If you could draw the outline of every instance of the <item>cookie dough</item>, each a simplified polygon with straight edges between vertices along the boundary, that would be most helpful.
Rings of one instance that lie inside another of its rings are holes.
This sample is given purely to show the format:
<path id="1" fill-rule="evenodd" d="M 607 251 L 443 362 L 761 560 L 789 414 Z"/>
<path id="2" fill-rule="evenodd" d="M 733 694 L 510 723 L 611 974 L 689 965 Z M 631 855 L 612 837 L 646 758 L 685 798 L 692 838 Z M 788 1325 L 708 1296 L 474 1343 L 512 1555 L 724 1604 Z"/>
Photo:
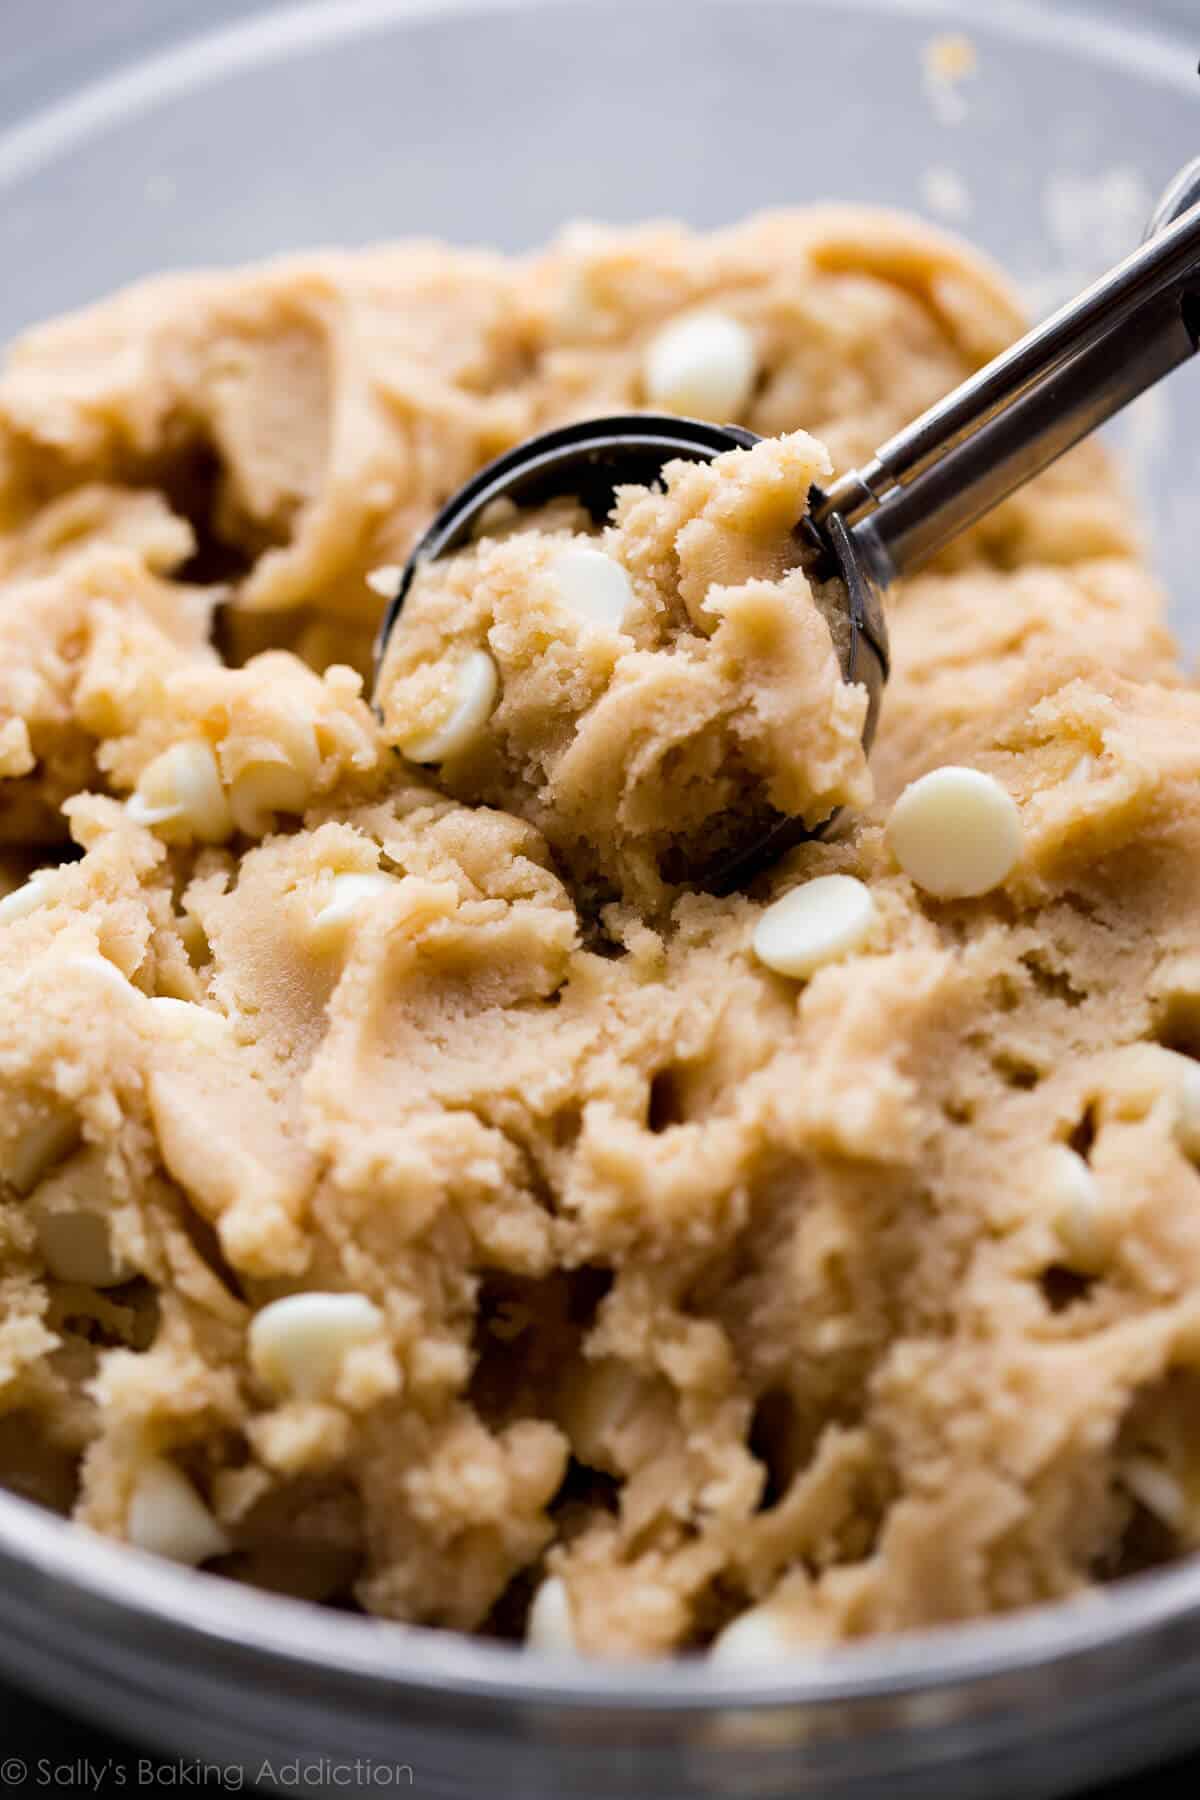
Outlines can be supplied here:
<path id="1" fill-rule="evenodd" d="M 1200 1546 L 1200 1472 L 1191 1417 L 1200 1383 L 1200 699 L 1181 675 L 1120 485 L 1095 444 L 1077 450 L 893 596 L 893 674 L 869 773 L 857 748 L 862 699 L 839 681 L 829 615 L 783 549 L 808 479 L 852 464 L 1012 338 L 1022 321 L 1003 281 L 964 246 L 906 218 L 821 207 L 698 237 L 673 227 L 576 231 L 523 262 L 415 244 L 151 282 L 18 342 L 0 386 L 0 1480 L 96 1530 L 245 1582 L 395 1618 L 589 1654 L 801 1658 L 822 1645 L 1060 1599 Z M 362 687 L 389 577 L 437 505 L 483 461 L 537 428 L 663 401 L 668 389 L 778 442 L 622 499 L 601 528 L 568 512 L 505 523 L 423 582 L 391 657 L 380 724 Z M 795 852 L 748 894 L 719 899 L 675 879 L 669 852 L 716 843 L 757 787 L 807 818 L 845 801 L 839 834 Z M 946 886 L 927 787 L 897 851 L 896 801 L 937 768 L 965 769 L 1006 825 L 1005 853 Z"/>

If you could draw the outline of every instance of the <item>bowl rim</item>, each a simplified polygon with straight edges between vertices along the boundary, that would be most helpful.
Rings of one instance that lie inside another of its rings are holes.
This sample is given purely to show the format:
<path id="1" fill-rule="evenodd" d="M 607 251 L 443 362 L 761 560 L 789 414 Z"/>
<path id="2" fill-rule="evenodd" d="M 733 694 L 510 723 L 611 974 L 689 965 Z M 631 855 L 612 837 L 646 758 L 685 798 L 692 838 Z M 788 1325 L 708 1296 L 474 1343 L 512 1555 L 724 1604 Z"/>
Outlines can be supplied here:
<path id="1" fill-rule="evenodd" d="M 702 1653 L 659 1659 L 600 1659 L 482 1640 L 468 1634 L 341 1612 L 169 1562 L 94 1532 L 14 1493 L 0 1491 L 0 1571 L 19 1588 L 35 1576 L 41 1601 L 58 1600 L 76 1616 L 81 1608 L 131 1645 L 174 1630 L 195 1637 L 213 1654 L 252 1652 L 309 1681 L 334 1674 L 368 1681 L 382 1694 L 402 1691 L 579 1710 L 616 1709 L 647 1715 L 720 1709 L 823 1708 L 932 1695 L 1117 1651 L 1127 1659 L 1145 1642 L 1171 1627 L 1200 1618 L 1200 1557 L 1009 1614 L 801 1652 L 781 1663 L 713 1664 Z"/>

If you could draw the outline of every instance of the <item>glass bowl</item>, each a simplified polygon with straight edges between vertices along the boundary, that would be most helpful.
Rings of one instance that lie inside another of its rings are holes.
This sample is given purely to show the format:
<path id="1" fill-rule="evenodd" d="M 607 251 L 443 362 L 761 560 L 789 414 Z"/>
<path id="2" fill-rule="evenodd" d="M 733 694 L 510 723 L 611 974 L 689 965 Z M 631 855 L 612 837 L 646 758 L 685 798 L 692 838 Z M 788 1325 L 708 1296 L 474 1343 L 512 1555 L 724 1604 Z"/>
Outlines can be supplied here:
<path id="1" fill-rule="evenodd" d="M 1018 276 L 1037 311 L 1074 290 L 1137 242 L 1158 190 L 1197 150 L 1195 49 L 1181 34 L 1194 0 L 1057 9 L 1007 0 L 343 0 L 274 9 L 239 1 L 133 0 L 60 0 L 9 11 L 0 84 L 0 337 L 158 268 L 235 262 L 302 245 L 427 234 L 518 248 L 541 242 L 572 215 L 624 221 L 664 214 L 711 226 L 767 205 L 836 198 L 913 207 L 965 231 Z M 1200 1742 L 1200 1562 L 1131 1581 L 1072 1604 L 982 1625 L 853 1647 L 769 1670 L 719 1671 L 697 1659 L 668 1665 L 579 1663 L 318 1610 L 154 1562 L 0 1494 L 0 1668 L 17 1681 L 171 1752 L 271 1774 L 294 1789 L 386 1788 L 457 1800 L 508 1793 L 526 1800 L 791 1796 L 1041 1800 Z M 1200 485 L 1200 416 L 1193 368 L 1139 406 L 1121 431 L 1185 646 L 1200 646 L 1192 520 Z M 928 81 L 924 50 L 934 36 L 967 29 L 979 69 L 951 96 Z"/>

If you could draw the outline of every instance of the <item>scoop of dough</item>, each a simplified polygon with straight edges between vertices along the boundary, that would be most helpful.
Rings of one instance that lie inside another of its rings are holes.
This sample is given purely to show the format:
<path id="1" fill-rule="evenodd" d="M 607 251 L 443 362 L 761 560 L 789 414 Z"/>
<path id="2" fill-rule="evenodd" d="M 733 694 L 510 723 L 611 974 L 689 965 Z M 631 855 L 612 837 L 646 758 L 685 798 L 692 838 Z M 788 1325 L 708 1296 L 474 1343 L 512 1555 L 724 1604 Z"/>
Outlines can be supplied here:
<path id="1" fill-rule="evenodd" d="M 661 489 L 622 489 L 608 524 L 598 531 L 558 507 L 536 518 L 509 517 L 479 543 L 418 573 L 388 647 L 378 689 L 386 738 L 456 798 L 499 806 L 538 825 L 589 901 L 625 898 L 656 910 L 679 882 L 749 845 L 778 814 L 816 826 L 840 806 L 862 804 L 872 793 L 862 740 L 868 696 L 842 678 L 845 626 L 837 584 L 813 585 L 802 567 L 796 533 L 812 484 L 830 471 L 827 455 L 811 436 L 800 432 L 700 464 L 680 462 L 666 468 Z"/>

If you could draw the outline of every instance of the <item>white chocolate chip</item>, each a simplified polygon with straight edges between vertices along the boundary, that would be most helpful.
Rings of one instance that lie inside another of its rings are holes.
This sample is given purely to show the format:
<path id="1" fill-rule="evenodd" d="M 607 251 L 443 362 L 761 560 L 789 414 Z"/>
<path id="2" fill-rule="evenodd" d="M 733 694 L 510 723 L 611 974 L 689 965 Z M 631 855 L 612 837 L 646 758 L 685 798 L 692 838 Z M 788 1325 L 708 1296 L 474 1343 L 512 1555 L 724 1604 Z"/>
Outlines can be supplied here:
<path id="1" fill-rule="evenodd" d="M 1187 1524 L 1191 1509 L 1185 1487 L 1163 1463 L 1150 1456 L 1135 1456 L 1124 1462 L 1121 1471 L 1125 1486 L 1146 1508 L 1174 1530 L 1182 1530 Z"/>
<path id="2" fill-rule="evenodd" d="M 230 782 L 229 801 L 233 818 L 239 829 L 248 836 L 263 837 L 272 829 L 276 813 L 301 815 L 312 801 L 314 780 L 319 764 L 315 735 L 310 725 L 295 745 L 293 755 L 280 750 L 275 756 L 256 759 L 243 765 Z"/>
<path id="3" fill-rule="evenodd" d="M 157 1035 L 177 1043 L 203 1045 L 214 1048 L 223 1046 L 232 1040 L 232 1031 L 228 1020 L 223 1014 L 203 1005 L 166 996 L 157 996 L 148 1001 Z"/>
<path id="4" fill-rule="evenodd" d="M 612 557 L 593 547 L 582 544 L 571 544 L 558 551 L 552 559 L 550 570 L 560 598 L 571 611 L 589 624 L 611 632 L 619 632 L 626 611 L 633 599 L 632 583 L 624 567 Z"/>
<path id="5" fill-rule="evenodd" d="M 318 949 L 328 948 L 341 942 L 352 922 L 378 900 L 394 889 L 394 878 L 379 872 L 348 873 L 336 874 L 331 885 L 330 897 L 313 916 L 311 939 Z"/>
<path id="6" fill-rule="evenodd" d="M 1174 1530 L 1186 1523 L 1188 1509 L 1186 1496 L 1178 1480 L 1163 1464 L 1145 1456 L 1136 1456 L 1128 1459 L 1121 1467 L 1121 1477 L 1126 1488 L 1153 1514 Z"/>
<path id="7" fill-rule="evenodd" d="M 107 1213 L 111 1195 L 102 1151 L 90 1148 L 76 1155 L 38 1185 L 27 1202 L 42 1256 L 51 1274 L 62 1281 L 105 1290 L 129 1280 L 136 1272 L 133 1265 L 114 1250 Z"/>
<path id="8" fill-rule="evenodd" d="M 178 742 L 152 761 L 142 773 L 135 791 L 127 803 L 127 811 L 137 823 L 159 830 L 164 837 L 213 843 L 225 842 L 233 833 L 233 821 L 213 749 L 205 739 Z"/>
<path id="9" fill-rule="evenodd" d="M 346 1354 L 358 1346 L 381 1339 L 385 1327 L 382 1312 L 364 1295 L 351 1292 L 303 1292 L 269 1303 L 254 1316 L 249 1329 L 249 1356 L 256 1376 L 280 1395 L 314 1401 L 330 1397 L 336 1388 Z"/>
<path id="10" fill-rule="evenodd" d="M 499 678 L 495 663 L 486 651 L 474 650 L 464 659 L 456 674 L 453 699 L 447 715 L 440 727 L 403 742 L 400 747 L 405 757 L 416 764 L 439 763 L 460 755 L 471 746 L 482 731 L 493 709 L 499 688 Z"/>
<path id="11" fill-rule="evenodd" d="M 1107 1262 L 1111 1247 L 1111 1222 L 1105 1215 L 1100 1187 L 1092 1170 L 1081 1156 L 1066 1144 L 1051 1146 L 1045 1160 L 1043 1175 L 1052 1212 L 1053 1224 L 1071 1268 L 1086 1274 L 1097 1273 Z"/>
<path id="12" fill-rule="evenodd" d="M 894 805 L 887 829 L 890 846 L 903 871 L 920 887 L 939 899 L 979 897 L 1004 881 L 1018 862 L 1022 848 L 1022 825 L 1019 811 L 1010 794 L 990 775 L 965 767 L 948 766 L 934 770 L 908 786 Z"/>
<path id="13" fill-rule="evenodd" d="M 366 584 L 373 592 L 386 601 L 394 600 L 400 589 L 404 569 L 398 564 L 384 564 L 368 572 L 365 577 Z"/>
<path id="14" fill-rule="evenodd" d="M 39 1121 L 27 1129 L 7 1154 L 4 1178 L 19 1194 L 28 1194 L 48 1171 L 64 1158 L 79 1140 L 79 1125 L 75 1114 L 56 1106 L 49 1108 Z"/>
<path id="15" fill-rule="evenodd" d="M 141 1550 L 193 1567 L 219 1556 L 228 1554 L 232 1547 L 230 1539 L 204 1503 L 191 1481 L 172 1463 L 161 1457 L 147 1460 L 138 1473 L 128 1507 L 126 1532 L 129 1543 Z"/>
<path id="16" fill-rule="evenodd" d="M 810 880 L 793 889 L 762 912 L 754 932 L 753 949 L 760 962 L 775 972 L 793 978 L 806 978 L 823 964 L 852 952 L 865 940 L 875 919 L 876 907 L 869 889 L 858 879 L 847 875 L 830 875 Z"/>
<path id="17" fill-rule="evenodd" d="M 317 723 L 306 707 L 290 706 L 271 719 L 269 744 L 229 738 L 221 750 L 221 762 L 228 785 L 228 803 L 238 830 L 248 837 L 266 837 L 280 811 L 298 815 L 309 807 L 320 770 L 320 746 L 317 741 Z"/>
<path id="18" fill-rule="evenodd" d="M 747 1611 L 727 1625 L 714 1641 L 709 1652 L 711 1660 L 722 1665 L 733 1666 L 774 1661 L 794 1653 L 795 1645 L 781 1627 L 778 1617 L 765 1605 Z"/>
<path id="19" fill-rule="evenodd" d="M 578 1648 L 575 1637 L 568 1593 L 564 1581 L 555 1575 L 542 1580 L 533 1598 L 527 1618 L 525 1643 L 528 1648 L 549 1653 L 574 1653 Z"/>
<path id="20" fill-rule="evenodd" d="M 514 501 L 503 496 L 491 501 L 474 520 L 470 532 L 470 541 L 479 542 L 488 537 L 498 535 L 508 530 L 520 516 L 520 510 Z"/>
<path id="21" fill-rule="evenodd" d="M 757 373 L 757 356 L 753 336 L 739 320 L 719 311 L 699 311 L 669 323 L 651 340 L 644 357 L 644 385 L 648 402 L 671 412 L 723 422 L 739 418 L 751 397 Z"/>
<path id="22" fill-rule="evenodd" d="M 41 905 L 47 892 L 48 884 L 45 876 L 35 874 L 22 885 L 0 899 L 0 923 L 9 923 L 32 913 Z"/>

